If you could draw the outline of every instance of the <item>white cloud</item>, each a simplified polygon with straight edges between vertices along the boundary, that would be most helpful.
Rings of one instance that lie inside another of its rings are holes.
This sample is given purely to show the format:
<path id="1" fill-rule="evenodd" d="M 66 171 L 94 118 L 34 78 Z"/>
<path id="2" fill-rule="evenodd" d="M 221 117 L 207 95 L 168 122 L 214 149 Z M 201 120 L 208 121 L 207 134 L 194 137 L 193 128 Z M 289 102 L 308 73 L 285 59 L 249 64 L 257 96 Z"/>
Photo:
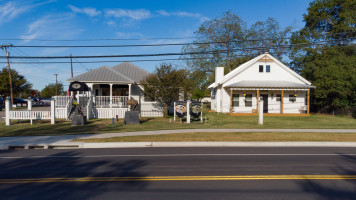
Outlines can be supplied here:
<path id="1" fill-rule="evenodd" d="M 5 3 L 0 5 L 0 25 L 4 23 L 8 22 L 24 13 L 29 10 L 38 6 L 50 3 L 54 1 L 54 0 L 44 2 L 35 4 L 29 4 L 27 1 L 26 3 L 22 2 L 15 2 L 13 1 Z"/>
<path id="2" fill-rule="evenodd" d="M 60 15 L 48 15 L 41 18 L 28 25 L 28 29 L 26 33 L 20 36 L 20 38 L 27 40 L 26 43 L 27 42 L 31 39 L 44 39 L 48 38 L 65 39 L 71 38 L 81 32 L 83 31 L 71 24 L 72 18 L 73 20 L 73 15 L 71 14 L 62 14 Z"/>
<path id="3" fill-rule="evenodd" d="M 164 10 L 159 10 L 157 11 L 160 15 L 165 16 L 172 16 L 185 17 L 189 17 L 198 19 L 202 22 L 209 20 L 209 18 L 204 16 L 199 13 L 193 13 L 181 11 L 173 12 L 168 12 Z"/>
<path id="4" fill-rule="evenodd" d="M 85 14 L 91 17 L 93 17 L 101 14 L 101 11 L 97 11 L 96 8 L 86 7 L 88 8 L 79 8 L 72 5 L 68 5 L 68 6 L 73 12 L 78 13 Z"/>
<path id="5" fill-rule="evenodd" d="M 131 9 L 108 9 L 106 10 L 105 11 L 105 16 L 107 17 L 124 18 L 128 18 L 132 20 L 140 20 L 147 19 L 151 17 L 151 13 L 149 10 L 143 9 L 129 10 Z"/>

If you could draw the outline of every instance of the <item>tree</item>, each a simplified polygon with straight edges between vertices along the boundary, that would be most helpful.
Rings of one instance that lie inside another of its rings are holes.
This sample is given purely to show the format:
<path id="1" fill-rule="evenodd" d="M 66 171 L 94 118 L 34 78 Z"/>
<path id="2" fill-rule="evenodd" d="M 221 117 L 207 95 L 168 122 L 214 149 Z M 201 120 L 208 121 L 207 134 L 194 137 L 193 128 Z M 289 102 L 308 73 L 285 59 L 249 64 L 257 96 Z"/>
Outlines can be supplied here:
<path id="1" fill-rule="evenodd" d="M 291 65 L 293 69 L 300 73 L 318 87 L 311 93 L 312 103 L 317 110 L 324 107 L 334 108 L 345 108 L 348 106 L 355 106 L 356 102 L 356 96 L 355 92 L 356 86 L 356 64 L 355 60 L 356 52 L 356 47 L 353 43 L 356 35 L 356 0 L 317 0 L 310 3 L 307 14 L 304 15 L 305 27 L 299 31 L 293 33 L 291 41 L 294 47 L 290 53 Z"/>
<path id="2" fill-rule="evenodd" d="M 289 52 L 289 48 L 284 47 L 290 43 L 286 37 L 290 35 L 293 27 L 289 26 L 282 29 L 277 21 L 273 18 L 269 18 L 265 21 L 259 21 L 248 28 L 247 24 L 235 14 L 230 11 L 224 13 L 221 17 L 203 23 L 195 33 L 197 39 L 191 44 L 186 45 L 182 47 L 182 53 L 185 54 L 181 58 L 186 60 L 187 67 L 193 74 L 195 82 L 198 87 L 193 91 L 193 96 L 200 97 L 205 94 L 208 94 L 207 86 L 213 82 L 214 78 L 214 72 L 216 67 L 221 66 L 225 67 L 226 74 L 240 65 L 261 54 L 267 51 L 273 55 L 280 59 Z"/>
<path id="3" fill-rule="evenodd" d="M 24 76 L 19 74 L 16 70 L 12 69 L 11 72 L 12 83 L 14 96 L 19 96 L 21 92 L 22 93 L 26 91 L 31 89 L 32 85 L 31 83 L 27 82 L 27 81 Z M 4 97 L 9 96 L 10 96 L 10 86 L 9 81 L 8 68 L 5 67 L 1 69 L 0 76 L 0 96 Z"/>
<path id="4" fill-rule="evenodd" d="M 140 85 L 142 85 L 144 90 L 143 91 L 144 95 L 161 103 L 164 105 L 164 116 L 167 117 L 168 115 L 168 107 L 172 101 L 178 100 L 183 91 L 185 96 L 187 95 L 187 91 L 189 91 L 190 86 L 190 82 L 188 78 L 187 78 L 189 74 L 186 70 L 182 69 L 178 69 L 174 67 L 171 64 L 163 63 L 158 67 L 156 67 L 155 72 L 147 76 L 145 80 L 141 81 Z"/>
<path id="5" fill-rule="evenodd" d="M 57 88 L 57 94 L 60 95 L 64 93 L 65 92 L 63 88 L 63 83 L 60 82 L 56 85 L 55 83 L 51 83 L 45 86 L 45 88 L 41 91 L 42 97 L 49 98 L 53 96 L 56 96 L 56 86 Z"/>

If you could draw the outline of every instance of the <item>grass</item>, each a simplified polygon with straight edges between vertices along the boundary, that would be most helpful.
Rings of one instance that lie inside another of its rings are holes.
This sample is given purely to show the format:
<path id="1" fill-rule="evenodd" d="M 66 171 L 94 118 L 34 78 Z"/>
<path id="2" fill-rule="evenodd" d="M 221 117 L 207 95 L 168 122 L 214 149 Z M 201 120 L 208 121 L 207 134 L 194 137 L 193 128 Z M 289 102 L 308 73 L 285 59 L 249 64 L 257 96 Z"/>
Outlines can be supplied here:
<path id="1" fill-rule="evenodd" d="M 191 125 L 184 122 L 180 124 L 179 120 L 173 123 L 169 123 L 170 119 L 165 118 L 143 118 L 141 124 L 137 125 L 125 125 L 121 119 L 113 125 L 111 124 L 111 120 L 105 119 L 98 119 L 90 120 L 88 124 L 84 126 L 71 126 L 71 122 L 59 121 L 55 125 L 51 125 L 49 121 L 34 121 L 34 125 L 30 125 L 29 121 L 22 120 L 20 124 L 16 120 L 12 121 L 12 126 L 5 126 L 4 122 L 0 122 L 0 136 L 27 136 L 50 135 L 86 134 L 117 132 L 143 131 L 154 130 L 183 129 L 214 129 L 219 128 L 230 129 L 234 128 L 241 129 L 316 129 L 356 129 L 356 120 L 348 116 L 333 116 L 329 115 L 313 114 L 309 117 L 283 116 L 268 116 L 264 117 L 264 125 L 257 125 L 258 121 L 258 116 L 230 116 L 225 114 L 211 113 L 205 112 L 207 119 L 203 124 L 198 121 L 192 121 Z"/>
<path id="2" fill-rule="evenodd" d="M 104 138 L 82 139 L 74 141 L 81 142 L 91 143 L 110 142 L 182 142 L 203 141 L 214 142 L 218 141 L 225 142 L 249 142 L 253 141 L 264 142 L 271 142 L 294 141 L 305 141 L 324 142 L 328 141 L 337 142 L 356 142 L 356 133 L 292 133 L 270 132 L 227 132 L 215 133 L 205 132 L 199 132 L 195 133 L 182 133 L 163 135 L 155 135 L 135 136 Z"/>

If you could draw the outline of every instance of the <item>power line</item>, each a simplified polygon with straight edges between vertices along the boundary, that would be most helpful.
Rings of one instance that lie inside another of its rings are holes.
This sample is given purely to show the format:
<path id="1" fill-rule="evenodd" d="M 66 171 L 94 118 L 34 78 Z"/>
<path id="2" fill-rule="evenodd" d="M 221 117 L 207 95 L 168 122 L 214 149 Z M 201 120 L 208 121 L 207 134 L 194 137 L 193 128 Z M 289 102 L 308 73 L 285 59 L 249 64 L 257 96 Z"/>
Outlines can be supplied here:
<path id="1" fill-rule="evenodd" d="M 167 53 L 145 54 L 138 54 L 116 55 L 101 55 L 79 56 L 15 56 L 11 58 L 14 59 L 61 59 L 76 58 L 80 58 L 84 59 L 89 58 L 112 58 L 133 57 L 145 57 L 166 56 L 172 56 L 193 55 L 206 54 L 225 53 L 229 51 L 225 50 L 211 50 L 209 51 L 192 52 L 174 53 Z M 327 40 L 315 42 L 302 43 L 286 45 L 278 45 L 269 47 L 270 49 L 279 48 L 285 48 L 295 46 L 308 45 L 312 45 L 321 44 L 334 41 L 341 41 L 346 39 L 335 39 L 333 40 Z M 264 47 L 252 47 L 254 48 L 232 49 L 228 50 L 232 52 L 234 51 L 255 50 L 262 50 L 266 48 Z M 356 37 L 349 37 L 351 38 L 346 38 L 349 39 L 355 39 Z M 5 58 L 4 56 L 0 56 L 0 58 Z"/>
<path id="2" fill-rule="evenodd" d="M 275 38 L 257 39 L 237 40 L 222 41 L 202 42 L 179 43 L 173 43 L 153 44 L 136 44 L 116 45 L 15 45 L 12 47 L 33 48 L 113 48 L 132 47 L 144 47 L 165 46 L 175 46 L 196 45 L 201 45 L 216 44 L 237 43 L 253 42 L 264 41 L 272 41 L 284 39 L 292 39 L 292 37 L 282 37 L 280 38 Z M 337 34 L 356 33 L 356 32 L 345 32 L 343 33 L 334 33 Z M 352 36 L 351 38 L 335 39 L 338 40 L 353 39 Z"/>
<path id="3" fill-rule="evenodd" d="M 54 73 L 58 72 L 58 70 L 55 70 L 44 68 L 41 67 L 47 67 L 42 64 L 51 64 L 49 63 L 41 63 L 37 61 L 39 60 L 31 59 L 29 60 L 33 60 L 33 62 L 29 62 L 26 64 L 34 64 L 40 66 L 41 68 L 42 69 L 49 72 Z M 29 56 L 29 55 L 19 49 L 16 49 L 15 48 L 11 49 L 12 52 L 18 55 L 19 55 L 21 54 L 16 51 L 18 51 L 20 52 L 24 55 Z M 67 73 L 67 71 L 59 70 L 63 73 Z M 16 62 L 10 62 L 16 64 L 18 63 Z M 11 58 L 12 60 L 12 57 Z"/>
<path id="4" fill-rule="evenodd" d="M 108 63 L 127 62 L 140 62 L 161 61 L 165 61 L 186 60 L 191 60 L 200 59 L 198 58 L 186 58 L 182 59 L 178 58 L 173 58 L 171 59 L 161 59 L 137 60 L 112 60 L 94 61 L 90 61 L 74 62 L 71 63 Z M 71 62 L 69 61 L 46 61 L 42 62 L 38 61 L 40 62 L 35 62 L 36 63 L 46 64 L 50 63 L 57 64 L 67 64 Z M 28 62 L 16 61 L 10 63 L 19 64 L 28 64 L 35 63 L 33 62 Z M 206 58 L 209 59 L 213 59 L 212 57 L 210 58 Z M 6 63 L 4 62 L 0 62 L 1 63 Z"/>
<path id="5" fill-rule="evenodd" d="M 82 62 L 80 62 L 76 59 L 74 59 L 78 61 L 74 63 L 79 63 L 82 67 L 88 71 L 90 71 L 87 67 L 82 64 Z M 73 63 L 72 61 L 71 63 Z"/>
<path id="6" fill-rule="evenodd" d="M 39 39 L 19 38 L 0 38 L 0 40 L 4 40 L 6 41 L 10 40 L 17 41 L 61 41 L 65 42 L 82 41 L 127 41 L 131 41 L 154 40 L 172 40 L 177 39 L 175 40 L 182 39 L 193 39 L 198 37 L 193 36 L 191 37 L 174 37 L 168 38 L 170 37 L 154 38 L 130 38 L 132 39 L 126 38 L 103 38 L 83 39 L 69 39 L 65 40 L 55 39 Z M 349 32 L 344 32 L 336 33 L 326 32 L 314 34 L 314 36 L 327 35 L 338 35 L 343 34 L 356 33 L 355 31 L 351 31 Z M 287 38 L 273 38 L 276 39 L 289 39 Z M 302 36 L 301 36 L 299 37 L 304 37 Z M 271 39 L 269 40 L 274 40 L 272 39 Z"/>

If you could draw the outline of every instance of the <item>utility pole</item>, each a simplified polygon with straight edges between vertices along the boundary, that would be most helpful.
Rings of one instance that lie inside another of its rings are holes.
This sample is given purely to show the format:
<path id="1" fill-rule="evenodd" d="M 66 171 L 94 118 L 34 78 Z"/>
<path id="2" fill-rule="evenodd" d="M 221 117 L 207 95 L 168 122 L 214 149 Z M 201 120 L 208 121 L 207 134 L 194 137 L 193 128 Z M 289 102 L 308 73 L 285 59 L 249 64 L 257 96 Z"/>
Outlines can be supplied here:
<path id="1" fill-rule="evenodd" d="M 11 72 L 9 58 L 9 52 L 7 50 L 8 47 L 12 47 L 13 45 L 11 44 L 7 44 L 9 45 L 1 45 L 0 48 L 3 48 L 6 54 L 7 60 L 7 64 L 9 77 L 10 93 L 11 102 L 11 106 L 13 106 L 13 90 L 12 85 Z"/>
<path id="2" fill-rule="evenodd" d="M 57 97 L 57 86 L 58 88 L 57 82 L 57 78 L 58 74 L 54 74 L 56 77 L 56 83 L 55 87 L 56 95 Z"/>
<path id="3" fill-rule="evenodd" d="M 72 54 L 70 54 L 70 58 L 71 68 L 71 78 L 73 78 L 73 72 L 72 59 Z"/>

